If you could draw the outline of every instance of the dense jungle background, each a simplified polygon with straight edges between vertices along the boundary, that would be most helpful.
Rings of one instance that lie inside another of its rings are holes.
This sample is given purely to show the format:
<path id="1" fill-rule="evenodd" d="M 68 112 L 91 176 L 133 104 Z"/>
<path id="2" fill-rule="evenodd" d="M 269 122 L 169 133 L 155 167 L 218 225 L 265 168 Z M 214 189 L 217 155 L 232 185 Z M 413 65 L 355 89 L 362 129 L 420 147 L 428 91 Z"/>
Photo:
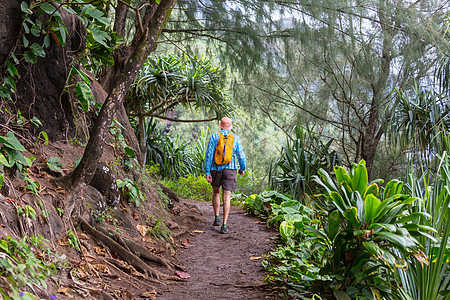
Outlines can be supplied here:
<path id="1" fill-rule="evenodd" d="M 450 131 L 450 2 L 442 0 L 399 1 L 390 0 L 344 1 L 150 0 L 0 0 L 0 294 L 3 299 L 169 299 L 222 297 L 226 299 L 450 299 L 450 205 Z M 224 115 L 233 119 L 233 131 L 240 137 L 247 156 L 247 168 L 232 196 L 235 229 L 226 238 L 209 229 L 211 209 L 205 201 L 210 201 L 212 190 L 204 175 L 204 158 L 209 136 L 218 130 L 218 122 Z M 216 282 L 197 285 L 187 272 L 197 273 L 214 246 L 218 253 L 230 243 L 239 251 L 224 258 L 237 273 L 226 273 L 225 280 L 256 272 L 259 282 Z M 244 256 L 252 265 L 237 263 Z M 247 291 L 239 293 L 229 287 Z"/>

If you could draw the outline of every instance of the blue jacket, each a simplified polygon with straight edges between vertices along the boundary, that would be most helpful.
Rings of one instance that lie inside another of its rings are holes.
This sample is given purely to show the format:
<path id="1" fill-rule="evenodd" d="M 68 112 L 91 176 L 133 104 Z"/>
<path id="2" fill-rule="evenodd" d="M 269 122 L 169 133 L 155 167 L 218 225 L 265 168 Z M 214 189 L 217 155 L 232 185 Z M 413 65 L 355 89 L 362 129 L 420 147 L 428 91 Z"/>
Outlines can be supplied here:
<path id="1" fill-rule="evenodd" d="M 236 157 L 239 163 L 239 170 L 243 172 L 246 168 L 246 157 L 239 137 L 233 134 L 234 138 L 233 147 L 233 156 L 231 162 L 225 165 L 217 165 L 214 161 L 214 155 L 219 139 L 219 135 L 216 131 L 216 133 L 212 134 L 209 140 L 206 152 L 205 159 L 205 164 L 204 168 L 206 175 L 210 175 L 210 171 L 213 170 L 234 169 L 234 170 L 238 169 L 236 162 Z M 226 135 L 231 131 L 223 129 L 220 132 Z"/>

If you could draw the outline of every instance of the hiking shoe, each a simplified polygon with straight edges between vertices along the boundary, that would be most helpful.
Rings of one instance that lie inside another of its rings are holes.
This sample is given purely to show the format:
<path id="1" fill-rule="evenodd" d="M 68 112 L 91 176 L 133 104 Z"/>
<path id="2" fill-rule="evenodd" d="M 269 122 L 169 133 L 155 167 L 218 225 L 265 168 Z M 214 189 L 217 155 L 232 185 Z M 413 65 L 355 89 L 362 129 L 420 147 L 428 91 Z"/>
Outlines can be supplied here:
<path id="1" fill-rule="evenodd" d="M 213 223 L 212 226 L 219 226 L 220 224 L 220 218 L 216 218 Z"/>
<path id="2" fill-rule="evenodd" d="M 228 231 L 227 227 L 223 226 L 222 225 L 220 232 L 220 233 L 224 234 L 228 232 Z"/>

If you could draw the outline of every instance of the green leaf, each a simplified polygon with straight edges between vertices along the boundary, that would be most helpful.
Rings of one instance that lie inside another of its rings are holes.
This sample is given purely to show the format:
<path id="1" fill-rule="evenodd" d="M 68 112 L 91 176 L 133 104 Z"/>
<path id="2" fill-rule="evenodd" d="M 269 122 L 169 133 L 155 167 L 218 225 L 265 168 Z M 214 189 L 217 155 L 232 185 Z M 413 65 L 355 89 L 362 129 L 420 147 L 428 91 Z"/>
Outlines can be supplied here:
<path id="1" fill-rule="evenodd" d="M 91 31 L 92 37 L 95 41 L 107 48 L 109 48 L 109 46 L 107 43 L 108 39 L 110 39 L 110 35 L 105 31 L 100 28 L 101 27 L 95 26 L 90 26 L 89 29 Z"/>
<path id="2" fill-rule="evenodd" d="M 26 51 L 24 54 L 24 58 L 26 62 L 30 63 L 34 63 L 33 64 L 37 62 L 37 58 L 36 55 L 32 54 L 34 53 L 30 51 Z"/>
<path id="3" fill-rule="evenodd" d="M 28 3 L 26 1 L 22 1 L 21 4 L 21 11 L 25 13 L 26 14 L 27 14 L 31 15 L 32 13 L 32 12 L 29 8 Z"/>
<path id="4" fill-rule="evenodd" d="M 8 137 L 0 136 L 0 142 L 4 144 L 4 146 L 14 150 L 25 151 L 27 150 L 23 147 L 23 146 L 17 139 L 14 134 L 14 133 L 9 131 L 7 134 Z"/>
<path id="5" fill-rule="evenodd" d="M 50 39 L 49 34 L 46 34 L 44 38 L 44 45 L 47 49 L 50 45 Z"/>
<path id="6" fill-rule="evenodd" d="M 331 241 L 333 241 L 339 230 L 340 224 L 340 214 L 338 210 L 334 210 L 329 214 L 328 223 L 328 236 Z"/>
<path id="7" fill-rule="evenodd" d="M 357 209 L 356 207 L 352 207 L 343 213 L 344 217 L 349 220 L 349 221 L 353 227 L 353 228 L 357 229 L 361 228 L 361 224 L 358 220 L 357 215 Z"/>
<path id="8" fill-rule="evenodd" d="M 1 153 L 0 154 L 0 164 L 1 164 L 9 168 L 13 166 L 8 162 L 8 161 L 5 156 Z"/>
<path id="9" fill-rule="evenodd" d="M 0 188 L 1 190 L 4 180 L 4 174 L 2 173 L 0 173 Z"/>
<path id="10" fill-rule="evenodd" d="M 336 192 L 332 191 L 331 191 L 329 195 L 331 199 L 332 200 L 335 207 L 342 213 L 349 208 L 344 204 L 344 203 L 342 198 L 340 194 Z"/>
<path id="11" fill-rule="evenodd" d="M 63 174 L 63 172 L 61 168 L 60 167 L 64 165 L 62 163 L 59 163 L 60 159 L 61 158 L 54 157 L 50 157 L 47 164 L 50 170 Z"/>
<path id="12" fill-rule="evenodd" d="M 335 166 L 334 169 L 335 174 L 338 182 L 338 184 L 342 185 L 343 182 L 347 182 L 350 186 L 352 183 L 351 177 L 350 177 L 345 169 L 346 168 L 344 168 L 340 166 Z"/>
<path id="13" fill-rule="evenodd" d="M 389 231 L 390 232 L 395 232 L 397 231 L 397 227 L 396 226 L 392 224 L 380 223 L 372 223 L 369 227 L 370 230 L 380 227 L 385 229 Z"/>
<path id="14" fill-rule="evenodd" d="M 379 207 L 381 202 L 379 199 L 372 194 L 368 194 L 365 200 L 364 206 L 365 218 L 365 222 L 370 225 L 374 220 Z"/>
<path id="15" fill-rule="evenodd" d="M 14 80 L 10 77 L 5 77 L 4 79 L 5 83 L 9 85 L 15 92 L 16 90 L 16 86 Z"/>
<path id="16" fill-rule="evenodd" d="M 372 194 L 375 196 L 378 196 L 379 192 L 379 188 L 377 184 L 375 183 L 373 183 L 368 186 L 364 192 L 363 197 L 365 199 L 367 195 Z"/>
<path id="17" fill-rule="evenodd" d="M 384 198 L 386 199 L 395 195 L 400 194 L 403 186 L 403 182 L 396 179 L 389 181 L 386 185 L 384 192 Z"/>
<path id="18" fill-rule="evenodd" d="M 12 54 L 11 52 L 11 57 L 16 65 L 17 63 L 18 65 L 19 61 L 13 52 Z"/>
<path id="19" fill-rule="evenodd" d="M 80 81 L 76 83 L 76 87 L 75 88 L 77 95 L 77 97 L 85 113 L 87 113 L 89 109 L 89 104 L 93 99 L 92 91 L 91 90 L 89 86 L 83 81 Z"/>
<path id="20" fill-rule="evenodd" d="M 36 37 L 40 37 L 41 33 L 41 28 L 33 26 L 30 31 L 32 35 Z"/>
<path id="21" fill-rule="evenodd" d="M 358 164 L 354 170 L 352 180 L 352 184 L 351 186 L 353 191 L 359 191 L 359 192 L 362 196 L 367 187 L 368 181 L 368 175 L 364 160 L 361 160 Z"/>
<path id="22" fill-rule="evenodd" d="M 280 233 L 284 239 L 287 239 L 291 237 L 294 233 L 295 232 L 295 228 L 292 222 L 288 222 L 284 221 L 280 224 Z"/>
<path id="23" fill-rule="evenodd" d="M 382 251 L 378 246 L 376 243 L 368 241 L 369 242 L 363 242 L 364 247 L 374 256 L 377 257 L 381 255 L 382 255 L 383 252 Z"/>
<path id="24" fill-rule="evenodd" d="M 136 155 L 133 149 L 129 147 L 125 147 L 124 150 L 126 155 L 127 155 L 132 158 L 135 158 L 136 156 Z"/>
<path id="25" fill-rule="evenodd" d="M 399 247 L 403 249 L 411 248 L 415 248 L 417 245 L 417 241 L 413 238 L 411 238 L 395 234 L 396 233 L 388 232 L 381 232 L 376 234 L 379 237 L 387 240 Z"/>
<path id="26" fill-rule="evenodd" d="M 61 16 L 58 10 L 53 5 L 48 2 L 43 2 L 39 7 L 40 9 L 46 13 L 46 14 L 55 16 L 59 17 Z"/>
<path id="27" fill-rule="evenodd" d="M 29 26 L 25 23 L 23 24 L 24 32 L 27 34 L 29 34 L 30 30 Z"/>
<path id="28" fill-rule="evenodd" d="M 430 217 L 430 215 L 426 213 L 422 212 L 415 212 L 411 214 L 402 218 L 401 218 L 395 222 L 400 223 L 406 223 L 416 219 L 420 217 L 425 217 L 423 218 Z"/>
<path id="29" fill-rule="evenodd" d="M 327 190 L 328 192 L 333 191 L 337 192 L 338 190 L 334 183 L 332 179 L 326 171 L 321 168 L 322 169 L 319 169 L 318 173 L 322 178 L 325 181 L 323 182 L 320 180 L 316 180 L 319 184 L 323 185 Z"/>
<path id="30" fill-rule="evenodd" d="M 38 44 L 37 43 L 33 43 L 30 47 L 34 55 L 35 54 L 36 56 L 45 57 L 46 55 L 46 54 L 43 48 Z"/>
<path id="31" fill-rule="evenodd" d="M 25 35 L 22 36 L 24 47 L 28 47 L 29 43 L 28 39 L 25 37 Z"/>
<path id="32" fill-rule="evenodd" d="M 47 147 L 49 144 L 49 139 L 47 133 L 45 131 L 41 131 L 38 136 L 38 141 L 41 135 L 42 135 L 43 138 L 44 136 L 45 143 Z"/>
<path id="33" fill-rule="evenodd" d="M 72 72 L 74 72 L 74 73 L 79 75 L 84 82 L 89 85 L 90 83 L 89 77 L 83 72 L 82 71 L 77 69 L 77 68 L 74 67 L 76 66 L 72 66 Z"/>
<path id="34" fill-rule="evenodd" d="M 161 1 L 162 0 L 155 0 L 155 2 L 159 5 Z"/>
<path id="35" fill-rule="evenodd" d="M 6 149 L 5 149 L 8 155 L 8 160 L 11 165 L 12 165 L 16 164 L 20 170 L 22 167 L 23 166 L 31 166 L 31 160 L 25 157 L 20 151 L 8 148 Z"/>
<path id="36" fill-rule="evenodd" d="M 16 67 L 15 66 L 10 60 L 7 60 L 6 62 L 7 70 L 10 74 L 11 76 L 15 76 L 19 75 L 19 74 Z"/>

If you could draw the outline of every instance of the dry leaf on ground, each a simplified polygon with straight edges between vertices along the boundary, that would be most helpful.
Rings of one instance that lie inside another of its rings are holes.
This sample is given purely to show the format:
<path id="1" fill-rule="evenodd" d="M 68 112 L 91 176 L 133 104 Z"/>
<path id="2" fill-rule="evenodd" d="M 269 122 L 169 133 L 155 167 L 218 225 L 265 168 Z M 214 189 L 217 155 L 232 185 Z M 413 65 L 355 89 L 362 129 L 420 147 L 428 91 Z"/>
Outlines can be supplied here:
<path id="1" fill-rule="evenodd" d="M 186 272 L 176 271 L 176 273 L 180 278 L 187 279 L 191 277 L 191 275 Z"/>
<path id="2" fill-rule="evenodd" d="M 250 260 L 256 261 L 255 260 L 263 259 L 262 258 L 260 255 L 259 257 L 252 256 L 251 255 Z"/>
<path id="3" fill-rule="evenodd" d="M 56 293 L 60 293 L 66 295 L 66 296 L 70 296 L 70 289 L 65 287 L 63 287 L 59 288 L 56 292 Z"/>
<path id="4" fill-rule="evenodd" d="M 144 237 L 147 233 L 150 228 L 149 226 L 145 225 L 138 224 L 136 227 L 137 227 L 137 229 L 142 236 Z"/>

